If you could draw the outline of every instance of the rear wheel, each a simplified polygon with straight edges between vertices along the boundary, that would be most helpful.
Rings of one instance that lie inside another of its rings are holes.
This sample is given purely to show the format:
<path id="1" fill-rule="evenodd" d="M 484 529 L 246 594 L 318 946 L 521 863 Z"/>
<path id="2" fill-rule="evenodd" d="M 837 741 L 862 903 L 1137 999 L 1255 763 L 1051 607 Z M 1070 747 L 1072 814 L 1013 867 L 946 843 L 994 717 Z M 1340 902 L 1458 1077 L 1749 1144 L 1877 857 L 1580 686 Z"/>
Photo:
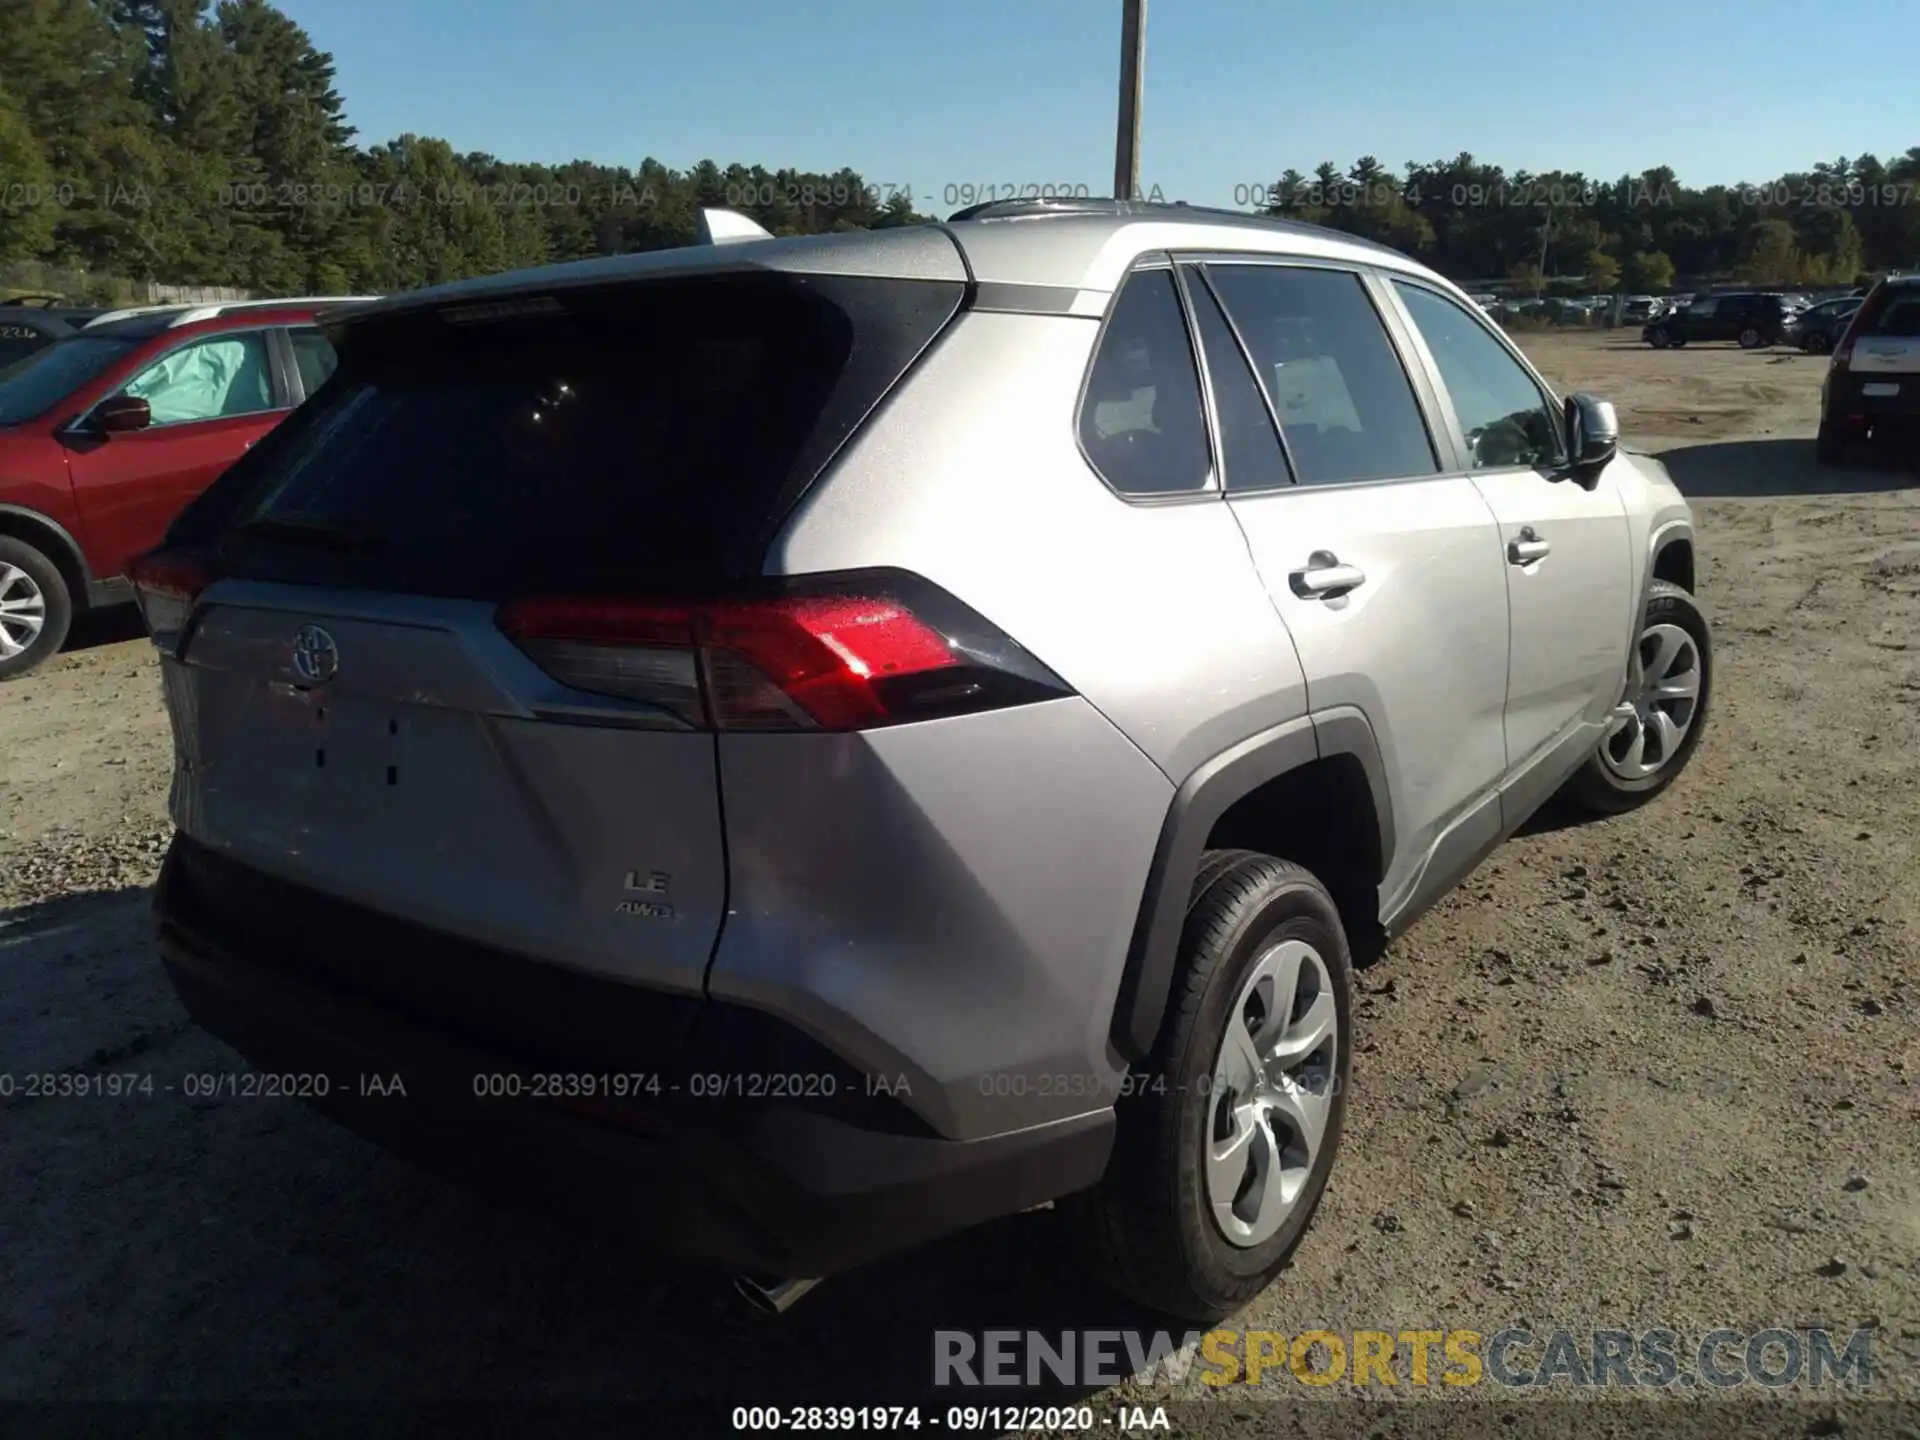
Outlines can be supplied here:
<path id="1" fill-rule="evenodd" d="M 1802 347 L 1806 352 L 1814 354 L 1824 354 L 1832 349 L 1832 337 L 1823 331 L 1816 330 L 1807 333 L 1802 342 Z"/>
<path id="2" fill-rule="evenodd" d="M 1738 337 L 1738 343 L 1741 348 L 1746 349 L 1760 348 L 1764 342 L 1764 337 L 1758 329 L 1753 327 L 1747 327 L 1741 331 Z"/>
<path id="3" fill-rule="evenodd" d="M 1655 330 L 1648 336 L 1650 345 L 1656 349 L 1668 348 L 1672 341 L 1665 330 Z"/>
<path id="4" fill-rule="evenodd" d="M 12 536 L 0 535 L 0 682 L 24 676 L 58 652 L 67 635 L 72 616 L 71 596 L 57 566 L 38 549 Z"/>
<path id="5" fill-rule="evenodd" d="M 1569 784 L 1569 794 L 1580 806 L 1599 814 L 1615 814 L 1640 806 L 1669 786 L 1690 760 L 1706 717 L 1711 685 L 1711 633 L 1691 594 L 1675 584 L 1656 580 L 1651 587 L 1629 680 L 1595 752 Z"/>
<path id="6" fill-rule="evenodd" d="M 1843 459 L 1845 451 L 1845 436 L 1835 427 L 1823 421 L 1817 432 L 1815 442 L 1816 460 L 1823 465 L 1839 464 Z"/>
<path id="7" fill-rule="evenodd" d="M 1342 1130 L 1351 1048 L 1350 955 L 1337 909 L 1322 882 L 1297 865 L 1249 852 L 1206 856 L 1187 918 L 1169 1017 L 1153 1054 L 1131 1077 L 1130 1093 L 1120 1100 L 1114 1154 L 1099 1188 L 1062 1204 L 1062 1216 L 1106 1283 L 1153 1309 L 1209 1323 L 1231 1312 L 1270 1284 L 1304 1234 L 1322 1194 Z"/>

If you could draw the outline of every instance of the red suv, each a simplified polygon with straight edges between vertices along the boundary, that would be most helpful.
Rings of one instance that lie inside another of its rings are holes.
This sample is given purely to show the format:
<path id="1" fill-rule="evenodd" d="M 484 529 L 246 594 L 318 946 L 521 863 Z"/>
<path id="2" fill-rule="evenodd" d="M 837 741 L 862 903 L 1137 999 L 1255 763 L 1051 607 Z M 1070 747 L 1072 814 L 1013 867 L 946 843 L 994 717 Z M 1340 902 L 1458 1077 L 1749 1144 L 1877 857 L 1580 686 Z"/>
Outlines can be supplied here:
<path id="1" fill-rule="evenodd" d="M 327 377 L 334 365 L 333 349 L 315 323 L 315 314 L 360 296 L 169 307 L 107 314 L 0 372 L 0 682 L 26 673 L 60 650 L 74 612 L 133 599 L 123 573 L 132 557 L 157 544 L 177 513 Z"/>

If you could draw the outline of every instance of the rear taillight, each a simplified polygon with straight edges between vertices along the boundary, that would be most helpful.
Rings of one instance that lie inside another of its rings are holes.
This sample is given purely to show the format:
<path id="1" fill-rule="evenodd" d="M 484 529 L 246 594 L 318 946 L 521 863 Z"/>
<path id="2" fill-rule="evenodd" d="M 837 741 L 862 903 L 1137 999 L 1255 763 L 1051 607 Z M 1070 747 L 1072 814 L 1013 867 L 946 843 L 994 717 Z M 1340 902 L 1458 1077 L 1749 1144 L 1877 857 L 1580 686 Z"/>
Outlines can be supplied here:
<path id="1" fill-rule="evenodd" d="M 207 573 L 197 558 L 178 551 L 155 551 L 138 558 L 127 571 L 149 630 L 156 645 L 169 652 L 175 651 L 197 598 L 208 582 Z"/>
<path id="2" fill-rule="evenodd" d="M 551 677 L 574 689 L 637 701 L 669 712 L 695 728 L 735 731 L 855 730 L 1015 705 L 1072 693 L 1062 681 L 1015 642 L 945 592 L 901 571 L 812 579 L 775 592 L 696 601 L 573 597 L 519 599 L 499 608 L 498 626 Z"/>

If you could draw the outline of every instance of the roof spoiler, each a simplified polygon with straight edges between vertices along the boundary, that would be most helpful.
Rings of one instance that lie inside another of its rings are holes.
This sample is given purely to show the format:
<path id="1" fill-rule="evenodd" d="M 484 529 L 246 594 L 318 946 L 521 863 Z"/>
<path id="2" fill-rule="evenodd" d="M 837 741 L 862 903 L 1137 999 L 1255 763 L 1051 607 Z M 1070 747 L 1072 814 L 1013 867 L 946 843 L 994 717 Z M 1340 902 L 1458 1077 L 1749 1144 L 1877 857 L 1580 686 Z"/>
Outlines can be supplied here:
<path id="1" fill-rule="evenodd" d="M 774 238 L 770 232 L 745 215 L 727 208 L 709 207 L 699 210 L 697 218 L 697 243 L 705 245 L 719 245 Z"/>

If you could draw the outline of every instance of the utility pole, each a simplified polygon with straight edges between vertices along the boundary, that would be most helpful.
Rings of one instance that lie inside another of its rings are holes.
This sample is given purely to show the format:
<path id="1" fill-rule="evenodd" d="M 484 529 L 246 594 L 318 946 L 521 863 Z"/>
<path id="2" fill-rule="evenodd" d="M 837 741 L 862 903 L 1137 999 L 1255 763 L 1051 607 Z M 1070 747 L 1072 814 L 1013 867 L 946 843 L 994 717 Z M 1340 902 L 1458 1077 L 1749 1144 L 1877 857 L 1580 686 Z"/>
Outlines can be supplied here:
<path id="1" fill-rule="evenodd" d="M 1114 193 L 1116 199 L 1133 200 L 1139 193 L 1139 146 L 1144 60 L 1146 0 L 1122 0 L 1123 16 Z"/>

